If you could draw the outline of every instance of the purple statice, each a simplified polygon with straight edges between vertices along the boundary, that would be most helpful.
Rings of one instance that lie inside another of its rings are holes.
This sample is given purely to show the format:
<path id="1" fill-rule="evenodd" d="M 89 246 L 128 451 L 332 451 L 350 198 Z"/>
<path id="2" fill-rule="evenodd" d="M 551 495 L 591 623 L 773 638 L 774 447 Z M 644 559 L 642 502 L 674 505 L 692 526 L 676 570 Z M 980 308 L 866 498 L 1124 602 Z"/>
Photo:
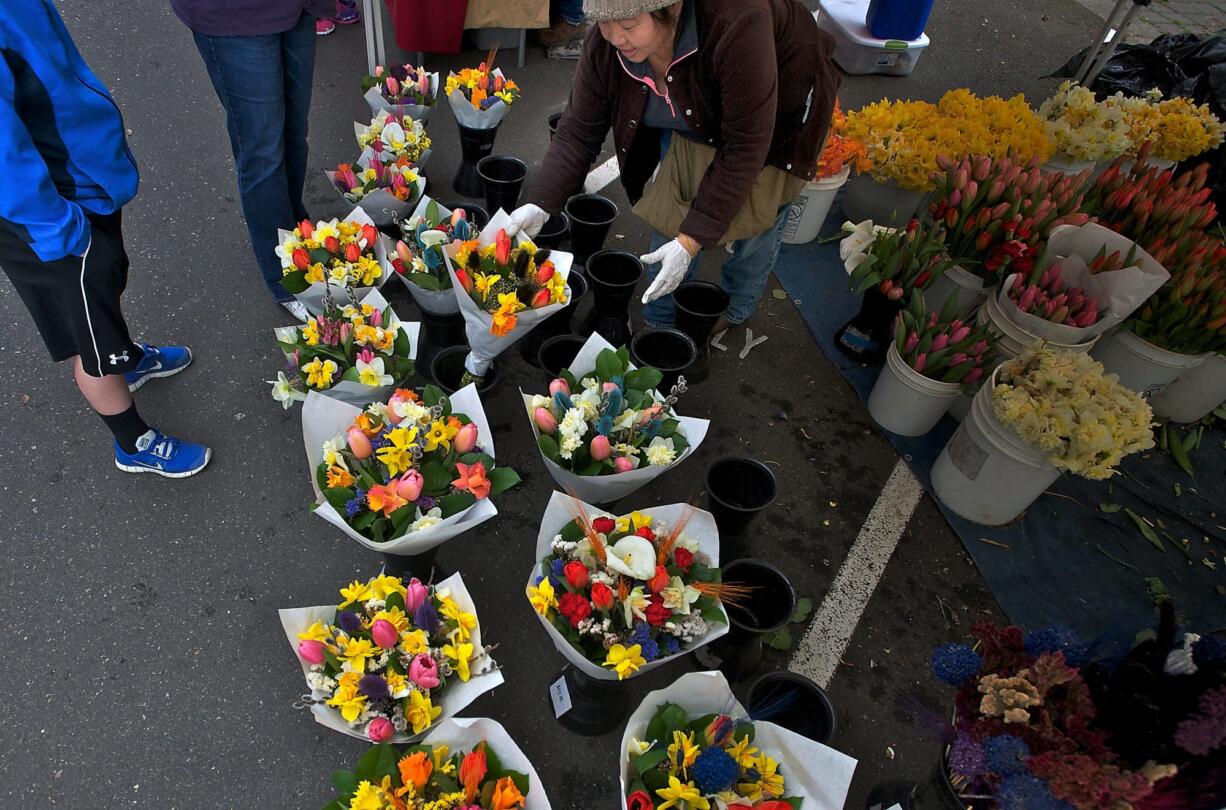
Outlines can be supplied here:
<path id="1" fill-rule="evenodd" d="M 422 495 L 415 503 L 415 506 L 422 511 L 423 514 L 427 513 L 437 505 L 435 499 L 429 496 Z"/>
<path id="2" fill-rule="evenodd" d="M 358 633 L 362 628 L 361 620 L 357 613 L 350 611 L 340 611 L 337 615 L 337 621 L 343 631 L 350 635 Z"/>
<path id="3" fill-rule="evenodd" d="M 986 769 L 984 758 L 984 751 L 982 745 L 969 734 L 965 732 L 960 732 L 951 745 L 948 759 L 949 765 L 953 772 L 968 779 L 974 779 L 984 774 Z"/>
<path id="4" fill-rule="evenodd" d="M 983 741 L 984 763 L 991 772 L 1003 777 L 1027 772 L 1026 763 L 1031 754 L 1029 747 L 1023 740 L 1013 735 L 1006 734 L 989 737 Z"/>
<path id="5" fill-rule="evenodd" d="M 1086 662 L 1085 648 L 1079 642 L 1073 630 L 1067 626 L 1057 625 L 1032 631 L 1024 636 L 1024 647 L 1028 655 L 1036 657 L 1046 653 L 1063 652 L 1066 663 L 1075 668 Z"/>
<path id="6" fill-rule="evenodd" d="M 1046 782 L 1027 773 L 1021 773 L 1006 777 L 1001 783 L 997 793 L 997 798 L 1002 810 L 1074 810 L 1073 805 L 1055 797 L 1050 791 Z"/>
<path id="7" fill-rule="evenodd" d="M 1199 667 L 1226 662 L 1226 639 L 1215 635 L 1204 635 L 1193 645 L 1193 661 Z"/>
<path id="8" fill-rule="evenodd" d="M 950 643 L 936 647 L 931 658 L 931 666 L 936 677 L 945 683 L 955 686 L 960 686 L 978 674 L 983 664 L 982 658 L 967 644 Z"/>
<path id="9" fill-rule="evenodd" d="M 363 695 L 372 700 L 384 700 L 390 698 L 389 686 L 386 680 L 381 676 L 372 674 L 362 677 L 359 683 L 359 692 Z"/>

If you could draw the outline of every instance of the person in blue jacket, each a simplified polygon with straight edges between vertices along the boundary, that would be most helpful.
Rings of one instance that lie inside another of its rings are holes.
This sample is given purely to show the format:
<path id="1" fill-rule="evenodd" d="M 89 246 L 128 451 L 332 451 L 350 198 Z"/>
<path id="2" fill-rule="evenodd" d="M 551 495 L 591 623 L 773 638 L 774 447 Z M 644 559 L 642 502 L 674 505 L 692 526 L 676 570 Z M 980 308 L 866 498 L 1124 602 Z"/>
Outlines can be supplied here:
<path id="1" fill-rule="evenodd" d="M 126 472 L 151 472 L 170 477 L 189 477 L 204 468 L 211 456 L 209 448 L 175 439 L 147 425 L 138 413 L 130 393 L 151 379 L 170 376 L 183 370 L 192 360 L 190 349 L 133 342 L 120 307 L 129 267 L 121 230 L 121 208 L 136 195 L 139 171 L 126 141 L 122 117 L 111 96 L 83 60 L 51 0 L 34 0 L 0 4 L 0 156 L 6 169 L 4 194 L 0 195 L 0 263 L 32 317 L 54 361 L 72 360 L 78 388 L 113 433 L 115 465 Z"/>

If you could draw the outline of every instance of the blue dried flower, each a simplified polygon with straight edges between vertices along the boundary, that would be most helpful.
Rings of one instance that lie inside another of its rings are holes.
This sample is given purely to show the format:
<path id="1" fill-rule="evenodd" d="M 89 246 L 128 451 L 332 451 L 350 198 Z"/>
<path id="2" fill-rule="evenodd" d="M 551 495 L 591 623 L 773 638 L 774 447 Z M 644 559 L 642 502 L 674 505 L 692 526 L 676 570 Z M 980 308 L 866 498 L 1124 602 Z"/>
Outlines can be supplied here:
<path id="1" fill-rule="evenodd" d="M 1046 653 L 1064 652 L 1065 662 L 1076 668 L 1085 662 L 1085 651 L 1073 630 L 1066 626 L 1058 625 L 1033 631 L 1027 634 L 1024 639 L 1024 647 L 1028 654 L 1037 657 Z"/>
<path id="2" fill-rule="evenodd" d="M 1204 635 L 1192 647 L 1193 661 L 1199 668 L 1210 664 L 1226 662 L 1226 640 L 1216 635 Z"/>
<path id="3" fill-rule="evenodd" d="M 724 750 L 718 747 L 709 747 L 702 750 L 689 769 L 689 774 L 703 795 L 719 793 L 730 789 L 740 775 L 740 768 L 736 761 Z"/>
<path id="4" fill-rule="evenodd" d="M 966 732 L 960 732 L 950 747 L 949 758 L 949 765 L 953 772 L 969 779 L 973 779 L 985 773 L 984 751 L 982 745 Z"/>
<path id="5" fill-rule="evenodd" d="M 345 506 L 347 517 L 352 520 L 365 506 L 365 496 L 361 497 L 356 497 L 346 502 Z"/>
<path id="6" fill-rule="evenodd" d="M 555 406 L 563 415 L 574 407 L 573 402 L 569 396 L 564 391 L 557 391 L 554 395 L 554 402 Z"/>
<path id="7" fill-rule="evenodd" d="M 563 560 L 554 558 L 552 566 L 553 577 L 560 578 L 564 577 L 564 564 Z"/>
<path id="8" fill-rule="evenodd" d="M 414 623 L 416 627 L 426 632 L 428 636 L 432 636 L 436 632 L 439 621 L 439 616 L 437 611 L 433 605 L 431 599 L 425 599 L 414 614 Z"/>
<path id="9" fill-rule="evenodd" d="M 681 645 L 679 641 L 676 637 L 666 634 L 661 637 L 664 653 L 669 656 L 678 654 L 681 649 Z"/>
<path id="10" fill-rule="evenodd" d="M 361 630 L 361 621 L 359 616 L 353 611 L 342 611 L 337 614 L 337 621 L 343 631 L 350 635 L 357 633 Z"/>
<path id="11" fill-rule="evenodd" d="M 949 643 L 936 648 L 931 659 L 931 665 L 934 673 L 939 680 L 954 686 L 960 686 L 978 674 L 983 664 L 982 658 L 967 644 Z"/>
<path id="12" fill-rule="evenodd" d="M 1026 774 L 1026 762 L 1031 754 L 1030 749 L 1024 741 L 1013 735 L 998 735 L 984 739 L 983 744 L 984 762 L 990 771 L 1002 777 L 1017 774 Z"/>
<path id="13" fill-rule="evenodd" d="M 997 797 L 1002 810 L 1075 810 L 1072 805 L 1052 795 L 1046 782 L 1028 774 L 1016 774 L 1002 780 Z"/>
<path id="14" fill-rule="evenodd" d="M 381 700 L 390 698 L 389 684 L 383 677 L 378 675 L 366 675 L 359 682 L 359 692 L 372 700 Z"/>

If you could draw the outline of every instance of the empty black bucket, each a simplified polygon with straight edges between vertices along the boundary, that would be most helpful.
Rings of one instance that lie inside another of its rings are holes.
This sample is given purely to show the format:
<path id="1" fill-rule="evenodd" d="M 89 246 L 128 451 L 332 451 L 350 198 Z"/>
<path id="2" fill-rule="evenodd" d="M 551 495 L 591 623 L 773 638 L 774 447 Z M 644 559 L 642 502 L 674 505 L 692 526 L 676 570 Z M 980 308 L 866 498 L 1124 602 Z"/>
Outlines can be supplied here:
<path id="1" fill-rule="evenodd" d="M 696 652 L 696 657 L 703 666 L 720 669 L 730 682 L 735 682 L 759 669 L 763 656 L 761 636 L 782 629 L 790 623 L 795 613 L 796 599 L 794 588 L 781 570 L 769 563 L 754 559 L 740 559 L 722 566 L 722 583 L 742 587 L 746 591 L 734 600 L 726 600 L 723 605 L 729 616 L 730 633 Z"/>
<path id="2" fill-rule="evenodd" d="M 468 347 L 463 316 L 459 312 L 448 314 L 437 314 L 421 310 L 420 314 L 422 326 L 416 361 L 418 370 L 423 376 L 429 373 L 434 356 L 444 349 L 454 346 Z"/>
<path id="3" fill-rule="evenodd" d="M 486 129 L 474 129 L 458 124 L 462 153 L 462 159 L 453 181 L 453 189 L 462 196 L 472 198 L 480 198 L 484 191 L 482 181 L 477 169 L 477 164 L 492 153 L 498 130 L 497 126 Z"/>
<path id="4" fill-rule="evenodd" d="M 491 156 L 482 159 L 478 164 L 478 171 L 484 186 L 487 210 L 492 213 L 497 213 L 500 209 L 510 213 L 517 207 L 523 184 L 527 176 L 528 166 L 518 158 L 506 156 Z"/>
<path id="5" fill-rule="evenodd" d="M 556 134 L 557 129 L 560 123 L 563 113 L 561 112 L 555 112 L 548 116 L 547 121 L 550 133 L 550 139 L 552 140 Z"/>
<path id="6" fill-rule="evenodd" d="M 697 347 L 698 355 L 692 367 L 686 374 L 687 383 L 699 382 L 709 377 L 710 348 L 709 344 L 713 326 L 726 311 L 730 301 L 729 295 L 718 285 L 703 281 L 691 281 L 680 284 L 673 294 L 675 313 L 674 326 L 689 336 Z"/>
<path id="7" fill-rule="evenodd" d="M 746 707 L 752 719 L 770 721 L 808 738 L 824 744 L 830 744 L 836 729 L 836 716 L 834 708 L 828 696 L 822 688 L 806 677 L 790 672 L 774 672 L 762 676 L 750 687 Z"/>
<path id="8" fill-rule="evenodd" d="M 617 205 L 607 198 L 596 194 L 581 194 L 573 197 L 566 204 L 565 211 L 570 220 L 571 247 L 575 257 L 575 262 L 581 266 L 585 266 L 588 258 L 602 249 L 612 224 L 617 219 L 618 211 Z"/>
<path id="9" fill-rule="evenodd" d="M 483 207 L 479 205 L 471 203 L 446 203 L 440 202 L 439 205 L 452 211 L 458 208 L 464 209 L 468 222 L 479 231 L 489 222 L 490 216 L 489 212 Z"/>
<path id="10" fill-rule="evenodd" d="M 588 323 L 589 330 L 598 332 L 615 347 L 623 346 L 630 340 L 629 308 L 637 286 L 644 273 L 642 264 L 635 255 L 622 251 L 603 250 L 591 255 L 587 263 L 586 274 L 593 296 L 593 311 Z"/>
<path id="11" fill-rule="evenodd" d="M 519 341 L 521 357 L 531 365 L 539 365 L 539 351 L 544 342 L 553 337 L 571 333 L 571 325 L 575 312 L 587 291 L 587 282 L 582 274 L 572 271 L 568 277 L 568 283 L 571 294 L 570 300 L 566 306 L 540 323 Z"/>
<path id="12" fill-rule="evenodd" d="M 698 350 L 693 340 L 686 334 L 678 329 L 653 327 L 641 330 L 632 337 L 629 346 L 629 354 L 634 364 L 638 367 L 650 366 L 660 371 L 663 377 L 658 389 L 661 394 L 667 396 L 682 375 L 688 379 L 688 371 L 697 358 Z"/>
<path id="13" fill-rule="evenodd" d="M 625 721 L 630 709 L 628 692 L 616 681 L 596 680 L 568 664 L 561 674 L 564 679 L 571 704 L 570 709 L 558 717 L 558 722 L 570 731 L 583 736 L 599 736 L 619 728 Z"/>
<path id="14" fill-rule="evenodd" d="M 712 514 L 719 528 L 721 561 L 733 560 L 748 554 L 748 535 L 750 527 L 761 511 L 773 502 L 777 494 L 777 482 L 773 473 L 765 464 L 748 457 L 726 456 L 715 460 L 708 466 L 706 474 L 707 508 Z"/>
<path id="15" fill-rule="evenodd" d="M 569 219 L 564 212 L 560 212 L 556 215 L 551 216 L 538 234 L 532 241 L 540 248 L 559 249 L 569 236 Z"/>
<path id="16" fill-rule="evenodd" d="M 562 371 L 569 368 L 573 363 L 578 353 L 586 343 L 586 339 L 577 335 L 566 334 L 552 337 L 542 343 L 538 352 L 538 360 L 537 365 L 544 370 L 549 380 L 556 379 Z"/>
<path id="17" fill-rule="evenodd" d="M 460 382 L 465 372 L 464 361 L 470 350 L 467 345 L 446 348 L 437 353 L 433 358 L 430 365 L 431 376 L 437 386 L 449 395 L 454 393 L 461 388 Z M 486 393 L 497 385 L 499 377 L 497 366 L 491 365 L 481 383 L 477 387 L 478 393 Z"/>

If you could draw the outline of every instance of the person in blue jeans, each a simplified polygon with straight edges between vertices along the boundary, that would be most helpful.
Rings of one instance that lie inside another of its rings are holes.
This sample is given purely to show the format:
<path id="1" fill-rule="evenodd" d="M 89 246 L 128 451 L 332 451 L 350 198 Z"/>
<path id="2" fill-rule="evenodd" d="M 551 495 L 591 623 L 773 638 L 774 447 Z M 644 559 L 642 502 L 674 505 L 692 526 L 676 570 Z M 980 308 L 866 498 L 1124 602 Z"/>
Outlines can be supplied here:
<path id="1" fill-rule="evenodd" d="M 226 114 L 227 127 L 236 166 L 240 198 L 253 250 L 265 284 L 276 300 L 304 322 L 308 312 L 280 284 L 283 269 L 275 252 L 279 229 L 291 230 L 299 221 L 310 218 L 303 201 L 308 151 L 307 135 L 315 56 L 315 19 L 336 14 L 334 0 L 170 0 L 175 13 L 190 28 L 214 88 Z"/>
<path id="2" fill-rule="evenodd" d="M 132 341 L 120 305 L 130 269 L 121 231 L 121 208 L 135 196 L 139 182 L 137 166 L 126 140 L 123 119 L 109 92 L 83 60 L 51 0 L 34 0 L 0 5 L 0 153 L 6 157 L 6 192 L 0 196 L 0 266 L 27 308 L 54 362 L 71 361 L 79 390 L 112 433 L 115 465 L 124 471 L 183 478 L 201 471 L 211 459 L 211 449 L 163 434 L 143 421 L 130 394 L 151 379 L 173 376 L 191 364 L 193 354 L 185 347 L 151 345 Z"/>

